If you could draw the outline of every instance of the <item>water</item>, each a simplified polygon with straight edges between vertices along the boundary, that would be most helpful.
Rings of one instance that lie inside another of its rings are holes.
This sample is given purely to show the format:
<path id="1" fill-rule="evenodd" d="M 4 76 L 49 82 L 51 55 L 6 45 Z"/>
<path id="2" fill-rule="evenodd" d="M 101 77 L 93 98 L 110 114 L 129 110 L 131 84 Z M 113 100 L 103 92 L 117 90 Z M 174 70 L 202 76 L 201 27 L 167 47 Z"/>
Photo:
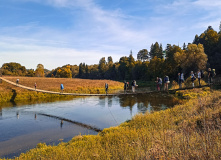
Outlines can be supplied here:
<path id="1" fill-rule="evenodd" d="M 88 126 L 101 129 L 119 125 L 119 124 L 131 119 L 135 114 L 161 110 L 174 106 L 177 102 L 171 97 L 160 95 L 152 95 L 148 94 L 146 95 L 133 95 L 105 97 L 85 97 L 75 98 L 71 100 L 53 102 L 30 104 L 14 104 L 16 103 L 1 104 L 0 109 L 0 157 L 12 158 L 15 156 L 19 156 L 19 154 L 35 147 L 39 142 L 48 144 L 55 145 L 62 141 L 66 142 L 70 140 L 75 136 L 80 134 L 83 135 L 90 134 L 96 136 L 97 132 L 84 126 L 74 123 L 79 122 Z"/>

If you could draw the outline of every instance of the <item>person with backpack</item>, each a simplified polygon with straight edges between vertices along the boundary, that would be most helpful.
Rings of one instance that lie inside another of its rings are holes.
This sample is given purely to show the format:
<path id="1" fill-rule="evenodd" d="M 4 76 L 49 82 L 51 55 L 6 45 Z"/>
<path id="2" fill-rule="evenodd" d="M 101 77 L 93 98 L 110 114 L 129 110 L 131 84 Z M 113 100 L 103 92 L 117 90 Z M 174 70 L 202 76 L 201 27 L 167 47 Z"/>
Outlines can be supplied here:
<path id="1" fill-rule="evenodd" d="M 63 85 L 63 84 L 60 85 L 61 93 L 63 93 L 64 86 Z"/>
<path id="2" fill-rule="evenodd" d="M 16 80 L 16 85 L 20 84 L 19 83 L 19 79 Z"/>
<path id="3" fill-rule="evenodd" d="M 212 84 L 212 77 L 213 77 L 212 73 L 211 68 L 208 68 L 208 83 L 209 85 Z"/>
<path id="4" fill-rule="evenodd" d="M 170 83 L 169 78 L 170 77 L 166 76 L 164 78 L 164 90 L 168 90 L 168 84 Z"/>
<path id="5" fill-rule="evenodd" d="M 136 85 L 136 81 L 134 79 L 131 84 L 132 88 L 132 92 L 135 92 L 135 87 L 139 85 Z"/>
<path id="6" fill-rule="evenodd" d="M 124 82 L 124 94 L 128 93 L 127 92 L 128 86 L 129 88 L 129 83 L 125 81 Z"/>
<path id="7" fill-rule="evenodd" d="M 201 79 L 201 74 L 200 70 L 198 70 L 197 75 L 198 80 L 199 84 L 200 87 L 201 85 L 200 81 Z"/>
<path id="8" fill-rule="evenodd" d="M 161 89 L 162 83 L 162 78 L 158 78 L 158 91 L 162 90 Z"/>
<path id="9" fill-rule="evenodd" d="M 109 87 L 107 83 L 105 83 L 105 88 L 106 96 L 108 93 L 108 87 Z"/>
<path id="10" fill-rule="evenodd" d="M 194 87 L 194 82 L 196 79 L 196 78 L 194 74 L 192 70 L 191 73 L 191 77 L 192 87 Z"/>

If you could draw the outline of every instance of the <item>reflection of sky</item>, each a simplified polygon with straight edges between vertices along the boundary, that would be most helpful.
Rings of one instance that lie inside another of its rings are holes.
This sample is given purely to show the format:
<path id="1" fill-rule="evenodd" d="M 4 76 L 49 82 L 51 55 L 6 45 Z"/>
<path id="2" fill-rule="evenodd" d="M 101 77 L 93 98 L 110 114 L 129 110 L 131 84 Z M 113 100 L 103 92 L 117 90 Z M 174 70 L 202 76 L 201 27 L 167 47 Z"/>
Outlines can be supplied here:
<path id="1" fill-rule="evenodd" d="M 48 136 L 44 137 L 44 140 L 50 139 L 50 134 L 56 135 L 61 135 L 62 139 L 66 139 L 68 140 L 75 135 L 82 134 L 96 134 L 96 132 L 86 129 L 68 122 L 64 122 L 61 129 L 61 120 L 50 117 L 43 116 L 37 113 L 41 113 L 64 118 L 70 120 L 79 122 L 99 128 L 107 128 L 112 126 L 116 126 L 132 118 L 135 114 L 140 113 L 150 112 L 156 110 L 166 109 L 170 105 L 166 104 L 163 104 L 162 100 L 163 99 L 159 100 L 155 98 L 151 98 L 146 96 L 142 97 L 134 96 L 115 96 L 111 97 L 82 97 L 67 101 L 61 101 L 46 103 L 35 104 L 19 106 L 7 107 L 0 109 L 0 126 L 1 130 L 0 135 L 0 146 L 1 142 L 10 140 L 19 136 L 26 135 L 30 135 L 36 133 L 42 134 L 46 131 L 48 131 Z M 63 134 L 62 131 L 65 131 L 66 135 Z M 49 132 L 53 130 L 52 134 Z M 58 136 L 57 139 L 61 139 Z"/>

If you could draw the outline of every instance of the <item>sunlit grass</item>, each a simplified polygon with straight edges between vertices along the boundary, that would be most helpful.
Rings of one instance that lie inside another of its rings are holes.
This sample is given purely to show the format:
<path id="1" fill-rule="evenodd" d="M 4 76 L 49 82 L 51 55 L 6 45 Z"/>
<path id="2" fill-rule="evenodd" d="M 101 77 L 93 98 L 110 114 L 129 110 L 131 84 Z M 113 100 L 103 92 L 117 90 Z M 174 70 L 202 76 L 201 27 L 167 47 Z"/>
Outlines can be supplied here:
<path id="1" fill-rule="evenodd" d="M 64 88 L 63 92 L 69 93 L 90 94 L 104 94 L 105 92 L 105 83 L 109 83 L 109 88 L 108 93 L 116 93 L 123 90 L 123 84 L 124 83 L 110 80 L 94 80 L 82 79 L 60 78 L 51 78 L 31 77 L 3 77 L 15 83 L 18 78 L 19 80 L 19 84 L 29 87 L 34 88 L 34 84 L 37 83 L 37 89 L 45 90 L 50 91 L 61 92 L 60 88 L 60 84 L 64 84 Z M 13 96 L 16 92 L 16 96 L 14 100 L 15 101 L 27 100 L 38 99 L 42 99 L 54 97 L 60 97 L 60 95 L 50 94 L 31 91 L 14 86 L 3 81 L 0 85 L 0 102 L 6 102 L 10 101 Z"/>
<path id="2" fill-rule="evenodd" d="M 61 143 L 56 146 L 48 146 L 44 144 L 39 144 L 36 148 L 31 150 L 26 153 L 20 155 L 17 159 L 79 159 L 150 159 L 217 159 L 221 159 L 221 131 L 221 91 L 213 91 L 206 95 L 203 94 L 204 90 L 200 89 L 195 89 L 190 92 L 198 92 L 198 98 L 191 98 L 185 103 L 166 110 L 152 113 L 140 114 L 134 116 L 132 120 L 124 123 L 117 127 L 105 129 L 97 135 L 79 136 L 75 137 L 67 143 Z"/>

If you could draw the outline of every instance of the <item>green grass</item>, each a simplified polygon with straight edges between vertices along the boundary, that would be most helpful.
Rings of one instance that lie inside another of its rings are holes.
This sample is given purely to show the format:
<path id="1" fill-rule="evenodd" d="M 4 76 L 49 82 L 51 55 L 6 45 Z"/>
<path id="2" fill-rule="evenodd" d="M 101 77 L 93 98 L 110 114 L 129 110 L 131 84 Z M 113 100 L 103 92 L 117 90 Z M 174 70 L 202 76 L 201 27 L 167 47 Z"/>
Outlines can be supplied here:
<path id="1" fill-rule="evenodd" d="M 140 114 L 136 115 L 131 121 L 124 123 L 117 127 L 105 129 L 97 135 L 91 135 L 87 136 L 79 135 L 67 143 L 61 143 L 57 146 L 53 146 L 42 144 L 38 144 L 36 148 L 22 154 L 14 159 L 39 159 L 43 160 L 50 159 L 56 160 L 65 159 L 89 159 L 93 160 L 120 159 L 168 159 L 221 159 L 221 108 L 221 91 L 213 91 L 206 95 L 202 94 L 203 90 L 194 89 L 188 94 L 198 93 L 198 97 L 190 97 L 190 99 L 183 104 L 178 105 L 173 108 L 162 111 L 152 113 Z"/>

